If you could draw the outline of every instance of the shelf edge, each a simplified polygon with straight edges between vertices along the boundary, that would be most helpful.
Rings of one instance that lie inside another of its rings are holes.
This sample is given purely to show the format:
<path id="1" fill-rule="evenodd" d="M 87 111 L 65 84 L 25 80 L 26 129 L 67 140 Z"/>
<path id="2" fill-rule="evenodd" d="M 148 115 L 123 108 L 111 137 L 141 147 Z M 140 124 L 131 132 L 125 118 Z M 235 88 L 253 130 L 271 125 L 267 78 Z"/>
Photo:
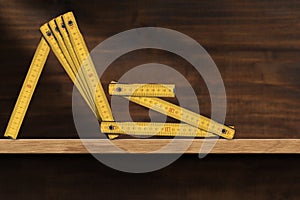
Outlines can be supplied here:
<path id="1" fill-rule="evenodd" d="M 198 139 L 178 139 L 174 140 L 170 139 L 119 139 L 111 141 L 104 139 L 35 139 L 20 139 L 16 140 L 4 139 L 0 139 L 0 154 L 77 154 L 100 153 L 107 154 L 130 153 L 141 153 L 139 154 L 150 153 L 177 154 L 187 153 L 185 154 L 196 154 L 200 153 L 200 149 L 204 143 L 206 148 L 202 149 L 201 153 L 222 154 L 300 154 L 300 139 L 240 139 L 228 140 L 220 139 L 216 141 L 212 140 Z M 212 149 L 211 149 L 209 145 L 214 143 L 216 142 Z"/>

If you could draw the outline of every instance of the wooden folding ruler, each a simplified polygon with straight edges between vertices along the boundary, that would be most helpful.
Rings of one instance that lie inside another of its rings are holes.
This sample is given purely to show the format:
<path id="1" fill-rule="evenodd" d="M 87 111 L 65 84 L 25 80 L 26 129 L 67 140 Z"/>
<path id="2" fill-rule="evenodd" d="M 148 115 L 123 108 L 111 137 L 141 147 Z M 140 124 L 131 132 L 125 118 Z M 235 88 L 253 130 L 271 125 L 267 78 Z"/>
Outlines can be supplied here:
<path id="1" fill-rule="evenodd" d="M 229 139 L 233 138 L 235 131 L 232 127 L 225 126 L 203 116 L 158 98 L 156 97 L 175 97 L 175 90 L 174 85 L 160 84 L 123 84 L 112 82 L 109 86 L 109 93 L 112 95 L 118 95 L 126 98 L 133 102 L 162 113 L 179 120 L 186 124 L 163 123 L 131 122 L 115 122 L 109 104 L 85 42 L 72 12 L 60 16 L 41 26 L 40 30 L 43 36 L 39 44 L 24 82 L 12 114 L 5 133 L 5 136 L 16 139 L 20 128 L 41 73 L 51 48 L 53 52 L 80 93 L 94 114 L 101 123 L 101 131 L 108 134 L 110 139 L 116 138 L 119 134 L 144 135 L 152 135 L 154 130 L 157 136 L 209 137 L 213 137 L 217 135 Z"/>

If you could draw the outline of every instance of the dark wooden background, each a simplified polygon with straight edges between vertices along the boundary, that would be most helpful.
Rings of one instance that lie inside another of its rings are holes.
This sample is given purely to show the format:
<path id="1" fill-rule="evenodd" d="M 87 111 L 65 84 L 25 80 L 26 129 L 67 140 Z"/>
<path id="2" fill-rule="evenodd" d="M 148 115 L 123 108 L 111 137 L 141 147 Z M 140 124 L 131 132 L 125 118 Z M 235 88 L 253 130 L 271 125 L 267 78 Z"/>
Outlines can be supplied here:
<path id="1" fill-rule="evenodd" d="M 114 1 L 28 0 L 0 0 L 0 68 L 0 130 L 3 135 L 15 102 L 40 36 L 39 27 L 54 17 L 68 11 L 73 11 L 90 49 L 110 36 L 132 28 L 149 26 L 170 28 L 183 33 L 197 40 L 209 53 L 219 68 L 225 85 L 228 99 L 226 123 L 235 125 L 237 131 L 236 138 L 299 138 L 300 108 L 300 2 L 296 0 L 285 0 L 271 1 L 264 0 L 246 1 L 230 0 L 202 1 L 194 0 L 184 1 L 174 0 L 158 1 L 152 0 Z M 200 162 L 196 156 L 184 156 L 174 164 L 157 172 L 140 175 L 126 174 L 112 170 L 100 164 L 90 156 L 24 156 L 2 155 L 0 196 L 6 199 L 39 199 L 92 199 L 101 198 L 114 199 L 118 198 L 131 199 L 174 199 L 242 199 L 298 199 L 300 186 L 298 169 L 300 165 L 298 156 L 272 156 L 262 155 L 210 156 Z M 52 53 L 48 60 L 20 132 L 20 138 L 78 138 L 72 116 L 72 84 Z M 175 68 L 188 78 L 198 96 L 201 113 L 210 116 L 210 103 L 207 90 L 200 76 L 196 76 L 190 65 L 185 61 L 172 54 L 156 50 L 141 50 L 124 55 L 111 65 L 101 78 L 104 86 L 136 65 L 151 62 L 163 63 Z M 147 111 L 137 106 L 131 105 L 132 110 L 143 114 L 142 119 L 148 119 Z"/>

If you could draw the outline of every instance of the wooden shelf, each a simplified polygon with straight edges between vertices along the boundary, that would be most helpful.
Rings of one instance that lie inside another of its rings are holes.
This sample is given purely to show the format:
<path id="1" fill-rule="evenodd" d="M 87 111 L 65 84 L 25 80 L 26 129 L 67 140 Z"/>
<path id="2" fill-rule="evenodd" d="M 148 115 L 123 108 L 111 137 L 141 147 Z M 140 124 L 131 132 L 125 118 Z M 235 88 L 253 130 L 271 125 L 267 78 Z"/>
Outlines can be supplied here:
<path id="1" fill-rule="evenodd" d="M 22 139 L 16 140 L 2 139 L 0 142 L 0 153 L 3 154 L 86 154 L 90 152 L 85 147 L 83 143 L 88 144 L 91 153 L 103 153 L 107 154 L 118 153 L 123 153 L 117 150 L 110 142 L 127 152 L 132 153 L 157 153 L 155 151 L 170 143 L 169 148 L 160 151 L 160 153 L 177 153 L 198 154 L 205 139 L 197 139 L 193 140 L 189 139 L 179 139 L 175 140 L 167 139 L 122 139 L 110 141 L 105 139 L 87 139 L 83 140 L 77 139 Z M 209 153 L 216 154 L 277 154 L 275 153 L 282 154 L 300 154 L 300 139 L 241 139 L 229 140 L 219 139 L 214 147 Z M 191 143 L 187 150 L 182 150 L 181 147 L 190 143 Z"/>

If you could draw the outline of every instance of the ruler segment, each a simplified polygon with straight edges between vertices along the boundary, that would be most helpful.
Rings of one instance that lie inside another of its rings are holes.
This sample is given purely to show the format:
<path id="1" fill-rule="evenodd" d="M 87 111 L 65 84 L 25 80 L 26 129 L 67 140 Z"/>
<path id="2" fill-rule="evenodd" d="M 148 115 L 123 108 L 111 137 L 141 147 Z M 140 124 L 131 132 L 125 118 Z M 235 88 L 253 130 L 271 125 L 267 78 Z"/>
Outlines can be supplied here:
<path id="1" fill-rule="evenodd" d="M 175 97 L 175 86 L 172 84 L 126 84 L 116 83 L 113 83 L 109 84 L 109 94 L 111 95 L 126 96 L 136 96 L 155 97 Z"/>
<path id="2" fill-rule="evenodd" d="M 57 25 L 56 24 L 54 19 L 53 18 L 50 22 L 49 20 L 48 26 L 50 27 L 51 31 L 52 34 L 53 32 L 54 38 L 55 38 L 57 43 L 68 63 L 70 67 L 70 68 L 75 75 L 74 65 L 73 61 L 65 44 L 64 43 L 63 39 L 61 35 Z"/>
<path id="3" fill-rule="evenodd" d="M 66 27 L 63 21 L 62 16 L 58 16 L 60 17 L 55 18 L 55 21 L 57 25 L 62 37 L 64 41 L 65 46 L 66 46 L 73 61 L 77 69 L 78 72 L 80 68 L 80 64 L 75 52 L 71 43 L 68 32 L 67 33 Z"/>
<path id="4" fill-rule="evenodd" d="M 50 48 L 44 38 L 41 38 L 41 39 L 35 53 L 28 71 L 24 82 L 20 92 L 16 103 L 13 111 L 10 118 L 4 137 L 9 137 L 13 139 L 16 139 L 18 134 L 30 102 L 33 94 L 46 61 L 49 54 Z"/>
<path id="5" fill-rule="evenodd" d="M 184 122 L 188 124 L 196 127 L 205 131 L 207 131 L 228 139 L 232 139 L 236 131 L 232 128 L 219 123 L 212 120 L 204 116 L 203 116 L 171 103 L 158 98 L 150 97 L 128 97 L 124 96 L 124 98 L 126 98 L 131 101 L 138 104 L 166 115 L 176 119 Z"/>
<path id="6" fill-rule="evenodd" d="M 144 136 L 165 136 L 194 137 L 216 137 L 216 135 L 203 130 L 197 128 L 187 124 L 171 123 L 146 122 L 102 122 L 100 127 L 102 133 L 110 133 L 123 135 Z"/>
<path id="7" fill-rule="evenodd" d="M 40 27 L 40 30 L 46 40 L 50 46 L 53 52 L 61 64 L 72 81 L 77 88 L 81 95 L 82 95 L 84 99 L 90 107 L 95 116 L 98 117 L 94 104 L 90 105 L 87 97 L 85 94 L 83 89 L 79 83 L 78 79 L 76 79 L 76 76 L 72 70 L 67 60 L 59 46 L 54 35 L 50 29 L 51 28 L 47 25 L 49 24 L 47 23 Z"/>
<path id="8" fill-rule="evenodd" d="M 54 19 L 61 35 L 63 39 L 64 45 L 65 45 L 70 56 L 75 66 L 74 71 L 76 71 L 77 77 L 79 77 L 81 81 L 82 79 L 83 85 L 83 87 L 86 88 L 86 93 L 87 91 L 90 100 L 91 100 L 93 106 L 94 104 L 92 94 L 89 87 L 88 87 L 85 75 L 84 75 L 82 70 L 80 68 L 80 64 L 77 57 L 70 40 L 69 35 L 66 29 L 66 27 L 63 21 L 62 16 L 60 16 Z M 98 120 L 100 120 L 99 117 Z"/>
<path id="9" fill-rule="evenodd" d="M 100 116 L 103 121 L 114 121 L 112 113 L 106 96 L 103 89 L 102 85 L 98 76 L 95 68 L 84 40 L 77 25 L 75 18 L 72 12 L 69 12 L 63 15 L 63 20 L 66 26 L 71 42 L 76 54 L 79 61 L 84 74 L 86 75 L 89 88 L 91 88 L 93 96 L 94 97 L 96 106 Z"/>
<path id="10" fill-rule="evenodd" d="M 84 81 L 80 75 L 79 76 L 78 71 L 68 50 L 65 44 L 61 35 L 58 27 L 53 18 L 48 24 L 62 52 L 66 59 L 69 64 L 71 70 L 75 77 L 75 78 L 82 89 L 83 92 L 85 97 L 83 97 L 87 99 L 87 104 L 88 104 L 90 108 L 92 108 L 93 102 L 91 97 L 89 93 L 89 89 L 86 87 L 85 86 Z"/>
<path id="11" fill-rule="evenodd" d="M 86 78 L 87 84 L 91 91 L 92 96 L 94 100 L 97 110 L 102 121 L 114 121 L 111 109 L 99 78 L 85 42 L 83 37 L 79 29 L 75 18 L 72 12 L 67 12 L 69 13 L 64 14 L 62 18 L 67 30 L 72 45 L 81 66 L 83 73 Z M 111 140 L 119 136 L 118 135 L 109 134 L 108 136 Z"/>

